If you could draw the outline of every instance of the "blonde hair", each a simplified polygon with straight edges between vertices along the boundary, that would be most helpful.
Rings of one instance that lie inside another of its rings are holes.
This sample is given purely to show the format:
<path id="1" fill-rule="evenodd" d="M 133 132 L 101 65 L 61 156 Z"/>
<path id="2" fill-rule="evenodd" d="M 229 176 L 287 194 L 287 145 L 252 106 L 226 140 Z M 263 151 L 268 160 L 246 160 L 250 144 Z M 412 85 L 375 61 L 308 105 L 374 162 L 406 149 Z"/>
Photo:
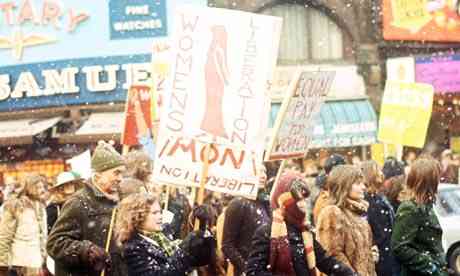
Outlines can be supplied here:
<path id="1" fill-rule="evenodd" d="M 157 202 L 159 203 L 158 199 L 154 196 L 150 194 L 146 193 L 136 193 L 130 195 L 121 201 L 118 206 L 118 213 L 115 228 L 115 234 L 117 243 L 121 246 L 123 244 L 131 238 L 135 232 L 141 225 L 145 220 L 147 216 L 150 211 L 152 205 Z"/>
<path id="2" fill-rule="evenodd" d="M 45 177 L 37 173 L 32 173 L 28 174 L 18 182 L 14 183 L 13 191 L 11 195 L 5 203 L 5 209 L 16 215 L 23 212 L 24 208 L 33 208 L 32 201 L 39 201 L 38 185 L 41 181 L 46 187 L 47 182 Z"/>
<path id="3" fill-rule="evenodd" d="M 330 196 L 331 203 L 339 207 L 340 208 L 344 208 L 346 204 L 348 196 L 353 184 L 363 180 L 363 175 L 361 171 L 357 166 L 351 165 L 339 165 L 333 168 L 327 179 Z"/>
<path id="4" fill-rule="evenodd" d="M 440 179 L 440 166 L 439 162 L 431 158 L 423 158 L 421 159 L 417 159 L 411 166 L 407 179 L 407 187 L 410 191 L 414 200 L 419 204 L 431 203 L 435 202 L 439 183 Z"/>
<path id="5" fill-rule="evenodd" d="M 377 162 L 373 160 L 369 160 L 361 163 L 360 167 L 363 174 L 365 184 L 367 188 L 367 189 L 370 193 L 374 193 L 378 191 L 382 187 L 383 183 L 383 181 L 379 180 L 380 174 L 381 174 L 379 166 Z"/>

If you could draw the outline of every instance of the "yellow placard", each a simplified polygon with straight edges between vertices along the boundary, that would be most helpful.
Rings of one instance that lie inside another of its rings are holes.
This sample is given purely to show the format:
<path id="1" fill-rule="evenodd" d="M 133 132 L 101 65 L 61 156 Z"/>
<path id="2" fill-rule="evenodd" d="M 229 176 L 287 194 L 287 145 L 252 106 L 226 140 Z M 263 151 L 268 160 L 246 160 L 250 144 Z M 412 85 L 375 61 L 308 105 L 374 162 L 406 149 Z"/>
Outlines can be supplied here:
<path id="1" fill-rule="evenodd" d="M 382 102 L 379 124 L 378 140 L 385 143 L 415 147 L 420 148 L 424 146 L 429 122 L 431 117 L 434 90 L 432 85 L 416 83 L 406 83 L 391 81 L 387 81 Z"/>
<path id="2" fill-rule="evenodd" d="M 450 142 L 450 146 L 451 150 L 455 153 L 460 153 L 460 137 L 451 137 Z"/>
<path id="3" fill-rule="evenodd" d="M 387 144 L 378 143 L 376 144 L 371 145 L 371 156 L 372 160 L 374 160 L 381 166 L 383 166 L 386 158 L 391 156 L 394 157 L 398 158 L 397 145 Z"/>

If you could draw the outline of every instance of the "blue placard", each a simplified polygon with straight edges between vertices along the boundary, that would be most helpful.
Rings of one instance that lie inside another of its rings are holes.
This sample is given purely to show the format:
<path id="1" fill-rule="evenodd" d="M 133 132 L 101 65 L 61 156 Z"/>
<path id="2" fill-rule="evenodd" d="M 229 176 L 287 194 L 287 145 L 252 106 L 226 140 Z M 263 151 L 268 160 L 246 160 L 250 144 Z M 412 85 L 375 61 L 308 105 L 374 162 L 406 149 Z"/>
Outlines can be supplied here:
<path id="1" fill-rule="evenodd" d="M 166 4 L 165 0 L 111 0 L 109 5 L 110 31 L 110 39 L 130 39 L 137 38 L 158 37 L 167 36 L 167 27 Z"/>
<path id="2" fill-rule="evenodd" d="M 74 59 L 15 66 L 0 67 L 0 112 L 22 110 L 26 109 L 73 105 L 81 105 L 122 102 L 126 100 L 127 93 L 126 84 L 128 80 L 128 74 L 132 75 L 133 65 L 147 63 L 146 69 L 152 56 L 148 54 L 140 54 L 142 55 L 122 56 L 117 56 L 93 58 Z M 92 82 L 90 75 L 98 66 L 101 70 L 96 74 L 100 83 L 106 83 L 110 80 L 105 66 L 110 66 L 115 73 L 115 81 L 112 89 L 108 89 L 104 91 L 95 91 L 91 89 L 89 82 Z M 38 89 L 36 94 L 31 94 L 30 91 L 21 93 L 21 97 L 12 97 L 15 89 L 19 90 L 18 86 L 23 87 L 34 87 L 36 82 Z M 56 83 L 69 88 L 57 89 L 49 95 L 50 86 L 56 88 Z M 55 70 L 54 73 L 55 78 L 49 77 L 47 82 L 45 76 L 45 72 L 51 73 L 49 70 Z M 62 74 L 64 69 L 71 71 L 66 75 Z M 22 83 L 26 83 L 26 85 L 17 83 L 19 78 L 23 79 Z M 146 77 L 150 77 L 148 72 L 142 72 Z M 66 85 L 63 82 L 71 83 Z M 57 79 L 59 81 L 49 81 Z"/>

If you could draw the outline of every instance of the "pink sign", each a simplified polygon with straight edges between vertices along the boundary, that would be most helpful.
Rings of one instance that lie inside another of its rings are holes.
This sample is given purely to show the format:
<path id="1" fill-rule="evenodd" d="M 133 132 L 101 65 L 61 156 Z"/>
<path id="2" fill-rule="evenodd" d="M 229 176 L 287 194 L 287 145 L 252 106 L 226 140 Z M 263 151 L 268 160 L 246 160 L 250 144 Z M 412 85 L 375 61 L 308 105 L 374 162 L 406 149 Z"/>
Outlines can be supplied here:
<path id="1" fill-rule="evenodd" d="M 460 55 L 450 55 L 452 56 L 430 57 L 422 57 L 416 59 L 416 77 L 416 82 L 429 84 L 433 85 L 435 92 L 439 94 L 446 93 L 455 93 L 460 92 Z"/>

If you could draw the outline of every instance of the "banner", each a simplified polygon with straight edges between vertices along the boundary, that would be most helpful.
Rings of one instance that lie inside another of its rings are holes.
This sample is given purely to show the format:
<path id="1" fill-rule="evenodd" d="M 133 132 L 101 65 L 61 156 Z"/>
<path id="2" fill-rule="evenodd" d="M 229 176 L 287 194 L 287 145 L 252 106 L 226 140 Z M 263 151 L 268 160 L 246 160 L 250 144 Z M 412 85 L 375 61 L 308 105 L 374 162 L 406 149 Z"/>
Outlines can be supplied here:
<path id="1" fill-rule="evenodd" d="M 380 115 L 378 140 L 385 143 L 423 148 L 429 123 L 431 117 L 434 92 L 433 87 L 427 84 L 413 83 L 403 83 L 391 81 L 387 81 L 384 93 Z"/>
<path id="2" fill-rule="evenodd" d="M 176 10 L 172 46 L 173 62 L 162 109 L 157 149 L 157 155 L 154 171 L 154 179 L 163 183 L 192 186 L 198 186 L 201 175 L 205 145 L 212 142 L 209 172 L 206 188 L 210 190 L 254 198 L 257 193 L 257 164 L 261 163 L 264 146 L 264 137 L 268 122 L 270 103 L 267 93 L 268 84 L 272 77 L 276 63 L 282 20 L 274 17 L 224 9 L 185 7 Z"/>
<path id="3" fill-rule="evenodd" d="M 151 104 L 152 96 L 150 87 L 146 86 L 133 86 L 129 89 L 126 104 L 124 128 L 122 133 L 121 144 L 130 146 L 139 145 L 139 137 L 145 137 L 147 140 L 152 138 L 151 130 L 152 126 L 151 109 Z"/>
<path id="4" fill-rule="evenodd" d="M 433 56 L 419 57 L 415 58 L 415 76 L 416 82 L 429 84 L 433 85 L 435 92 L 440 94 L 447 93 L 456 93 L 460 92 L 460 57 L 459 53 L 454 55 Z"/>
<path id="5" fill-rule="evenodd" d="M 286 96 L 282 104 L 280 112 L 275 123 L 275 131 L 266 155 L 266 161 L 269 161 L 292 158 L 302 158 L 307 152 L 313 137 L 313 129 L 315 120 L 328 93 L 334 78 L 336 72 L 325 72 L 318 71 L 314 72 L 304 72 L 300 73 L 293 79 Z"/>
<path id="6" fill-rule="evenodd" d="M 403 40 L 426 41 L 437 41 L 456 42 L 460 41 L 460 31 L 459 0 L 382 0 L 383 10 L 383 31 L 384 39 L 389 40 Z"/>

